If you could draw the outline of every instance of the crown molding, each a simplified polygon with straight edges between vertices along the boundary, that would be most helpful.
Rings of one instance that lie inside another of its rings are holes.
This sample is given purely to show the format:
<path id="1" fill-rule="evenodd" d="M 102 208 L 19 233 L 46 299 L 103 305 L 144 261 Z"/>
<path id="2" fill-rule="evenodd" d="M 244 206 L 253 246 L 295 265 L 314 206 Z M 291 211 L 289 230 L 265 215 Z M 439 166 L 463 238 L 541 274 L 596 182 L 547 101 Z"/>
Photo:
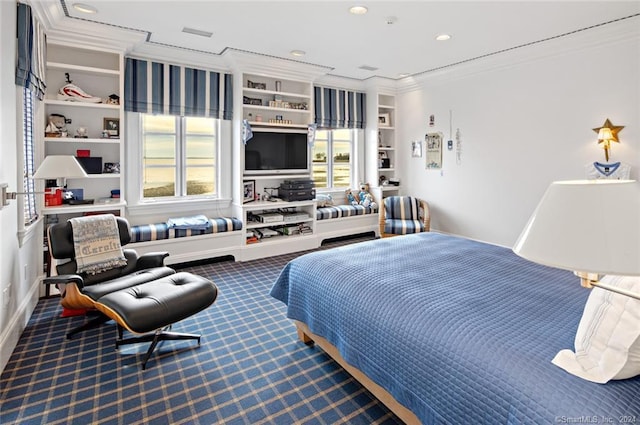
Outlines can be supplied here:
<path id="1" fill-rule="evenodd" d="M 537 43 L 516 47 L 507 51 L 497 52 L 484 56 L 445 66 L 438 69 L 430 70 L 407 77 L 397 81 L 397 92 L 408 92 L 421 89 L 425 84 L 462 79 L 489 72 L 506 69 L 529 63 L 546 60 L 560 56 L 564 56 L 589 49 L 626 42 L 640 40 L 640 13 L 625 19 L 578 31 L 551 39 L 543 40 Z"/>
<path id="2" fill-rule="evenodd" d="M 291 59 L 288 59 L 235 49 L 227 48 L 222 54 L 231 68 L 240 72 L 248 72 L 260 75 L 276 75 L 283 78 L 302 81 L 313 81 L 331 71 L 331 67 L 324 66 Z"/>

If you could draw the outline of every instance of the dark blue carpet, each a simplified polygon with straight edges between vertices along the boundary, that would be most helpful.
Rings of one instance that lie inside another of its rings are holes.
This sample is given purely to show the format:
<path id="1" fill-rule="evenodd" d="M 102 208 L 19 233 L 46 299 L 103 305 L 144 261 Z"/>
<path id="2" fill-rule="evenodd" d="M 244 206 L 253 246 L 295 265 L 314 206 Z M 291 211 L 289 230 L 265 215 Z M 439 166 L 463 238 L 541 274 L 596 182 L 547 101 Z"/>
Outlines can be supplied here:
<path id="1" fill-rule="evenodd" d="M 206 310 L 173 326 L 173 331 L 201 333 L 203 338 L 200 348 L 194 341 L 167 341 L 162 343 L 151 358 L 144 372 L 139 365 L 148 344 L 127 346 L 118 351 L 114 350 L 115 326 L 111 323 L 66 340 L 65 333 L 85 320 L 81 317 L 62 318 L 58 299 L 41 299 L 0 379 L 0 423 L 5 424 L 288 424 L 396 424 L 400 421 L 318 348 L 307 346 L 298 341 L 294 326 L 285 316 L 285 306 L 269 296 L 269 291 L 280 270 L 295 254 L 242 263 L 224 262 L 193 266 L 183 269 L 212 279 L 220 289 L 218 300 Z"/>

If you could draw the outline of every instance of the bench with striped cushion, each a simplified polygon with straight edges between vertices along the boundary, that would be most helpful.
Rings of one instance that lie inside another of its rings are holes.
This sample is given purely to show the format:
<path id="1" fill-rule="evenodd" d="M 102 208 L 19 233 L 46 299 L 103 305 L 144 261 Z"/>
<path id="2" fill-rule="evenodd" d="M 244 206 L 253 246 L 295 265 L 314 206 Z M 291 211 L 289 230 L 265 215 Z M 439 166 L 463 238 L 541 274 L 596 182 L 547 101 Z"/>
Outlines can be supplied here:
<path id="1" fill-rule="evenodd" d="M 132 242 L 139 242 L 169 239 L 193 236 L 206 234 L 228 232 L 242 229 L 242 221 L 238 219 L 222 217 L 218 218 L 209 219 L 211 226 L 206 229 L 175 229 L 168 226 L 166 222 L 162 223 L 143 225 L 131 226 Z"/>
<path id="2" fill-rule="evenodd" d="M 330 206 L 317 208 L 316 213 L 316 219 L 318 220 L 331 219 L 335 218 L 357 216 L 371 214 L 377 212 L 377 208 L 366 207 L 362 205 L 338 205 L 334 206 Z"/>

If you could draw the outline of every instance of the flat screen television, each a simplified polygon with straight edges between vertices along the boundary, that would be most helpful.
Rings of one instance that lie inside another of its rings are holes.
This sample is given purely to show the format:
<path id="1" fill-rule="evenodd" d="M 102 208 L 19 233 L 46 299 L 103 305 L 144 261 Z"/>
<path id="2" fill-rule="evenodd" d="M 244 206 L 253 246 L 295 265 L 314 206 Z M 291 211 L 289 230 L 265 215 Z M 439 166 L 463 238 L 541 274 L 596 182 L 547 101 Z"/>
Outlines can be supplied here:
<path id="1" fill-rule="evenodd" d="M 302 174 L 309 173 L 309 149 L 307 141 L 307 132 L 291 132 L 279 131 L 271 132 L 253 131 L 253 137 L 245 144 L 245 165 L 244 174 L 248 175 L 293 174 Z"/>

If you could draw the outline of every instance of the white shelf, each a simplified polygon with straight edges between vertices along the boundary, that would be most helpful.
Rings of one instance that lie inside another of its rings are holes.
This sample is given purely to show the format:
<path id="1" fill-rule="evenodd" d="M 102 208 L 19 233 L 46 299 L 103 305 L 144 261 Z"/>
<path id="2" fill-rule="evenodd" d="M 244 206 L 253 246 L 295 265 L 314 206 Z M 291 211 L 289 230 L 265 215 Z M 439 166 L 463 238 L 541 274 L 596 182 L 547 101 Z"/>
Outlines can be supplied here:
<path id="1" fill-rule="evenodd" d="M 378 171 L 381 172 L 395 171 L 396 170 L 392 167 L 388 168 L 378 168 Z"/>
<path id="2" fill-rule="evenodd" d="M 384 185 L 380 188 L 384 191 L 396 191 L 400 190 L 401 187 L 400 186 L 390 185 Z"/>
<path id="3" fill-rule="evenodd" d="M 381 151 L 395 151 L 395 148 L 391 147 L 378 147 L 378 150 Z"/>
<path id="4" fill-rule="evenodd" d="M 88 108 L 106 109 L 110 110 L 119 111 L 120 109 L 120 105 L 116 105 L 103 103 L 92 103 L 71 101 L 52 99 L 45 99 L 44 102 L 47 105 L 51 105 L 62 106 Z"/>
<path id="5" fill-rule="evenodd" d="M 256 229 L 268 227 L 274 227 L 292 225 L 296 225 L 305 222 L 309 222 L 313 221 L 313 218 L 305 218 L 307 219 L 302 219 L 291 221 L 283 221 L 267 223 L 261 222 L 248 222 L 245 227 L 247 230 L 252 229 Z"/>
<path id="6" fill-rule="evenodd" d="M 381 130 L 395 130 L 395 127 L 391 126 L 379 126 L 378 129 Z"/>
<path id="7" fill-rule="evenodd" d="M 126 202 L 122 200 L 118 202 L 86 204 L 80 205 L 66 205 L 46 207 L 42 209 L 43 214 L 49 215 L 58 214 L 71 214 L 87 212 L 108 211 L 122 208 L 126 206 Z"/>
<path id="8" fill-rule="evenodd" d="M 381 104 L 377 107 L 379 107 L 379 109 L 395 109 L 395 106 L 391 105 L 385 105 Z"/>
<path id="9" fill-rule="evenodd" d="M 308 126 L 308 124 L 288 124 L 272 123 L 261 121 L 250 121 L 249 124 L 253 127 L 266 127 L 289 128 L 295 128 L 306 129 Z"/>
<path id="10" fill-rule="evenodd" d="M 259 246 L 263 244 L 281 243 L 283 244 L 289 242 L 291 238 L 297 238 L 313 236 L 315 235 L 312 233 L 308 233 L 306 234 L 284 235 L 278 235 L 260 239 L 256 242 L 249 243 L 245 243 L 245 247 L 252 247 Z"/>
<path id="11" fill-rule="evenodd" d="M 311 112 L 310 110 L 306 109 L 283 108 L 274 107 L 259 105 L 243 104 L 244 108 L 248 109 L 252 109 L 265 111 L 280 112 L 286 112 L 303 113 L 310 114 Z"/>
<path id="12" fill-rule="evenodd" d="M 98 75 L 108 75 L 112 76 L 119 77 L 121 71 L 117 70 L 109 69 L 92 67 L 56 62 L 47 62 L 47 68 L 52 69 L 59 69 L 65 71 L 81 72 L 84 73 Z"/>
<path id="13" fill-rule="evenodd" d="M 300 93 L 284 92 L 280 91 L 266 90 L 251 88 L 243 87 L 243 93 L 259 95 L 265 95 L 269 96 L 276 95 L 286 97 L 291 97 L 303 99 L 311 99 L 311 96 L 306 94 Z"/>
<path id="14" fill-rule="evenodd" d="M 290 201 L 292 202 L 284 201 L 264 201 L 250 202 L 243 204 L 243 208 L 248 211 L 263 210 L 283 208 L 299 207 L 304 206 L 311 206 L 315 204 L 316 200 L 308 200 L 304 201 Z"/>
<path id="15" fill-rule="evenodd" d="M 88 179 L 105 179 L 120 178 L 120 174 L 118 173 L 103 173 L 101 174 L 88 174 Z M 70 180 L 74 178 L 69 178 Z"/>
<path id="16" fill-rule="evenodd" d="M 116 138 L 73 138 L 65 137 L 67 138 L 57 137 L 45 137 L 44 140 L 46 142 L 61 143 L 86 143 L 109 144 L 120 144 L 122 139 Z"/>

